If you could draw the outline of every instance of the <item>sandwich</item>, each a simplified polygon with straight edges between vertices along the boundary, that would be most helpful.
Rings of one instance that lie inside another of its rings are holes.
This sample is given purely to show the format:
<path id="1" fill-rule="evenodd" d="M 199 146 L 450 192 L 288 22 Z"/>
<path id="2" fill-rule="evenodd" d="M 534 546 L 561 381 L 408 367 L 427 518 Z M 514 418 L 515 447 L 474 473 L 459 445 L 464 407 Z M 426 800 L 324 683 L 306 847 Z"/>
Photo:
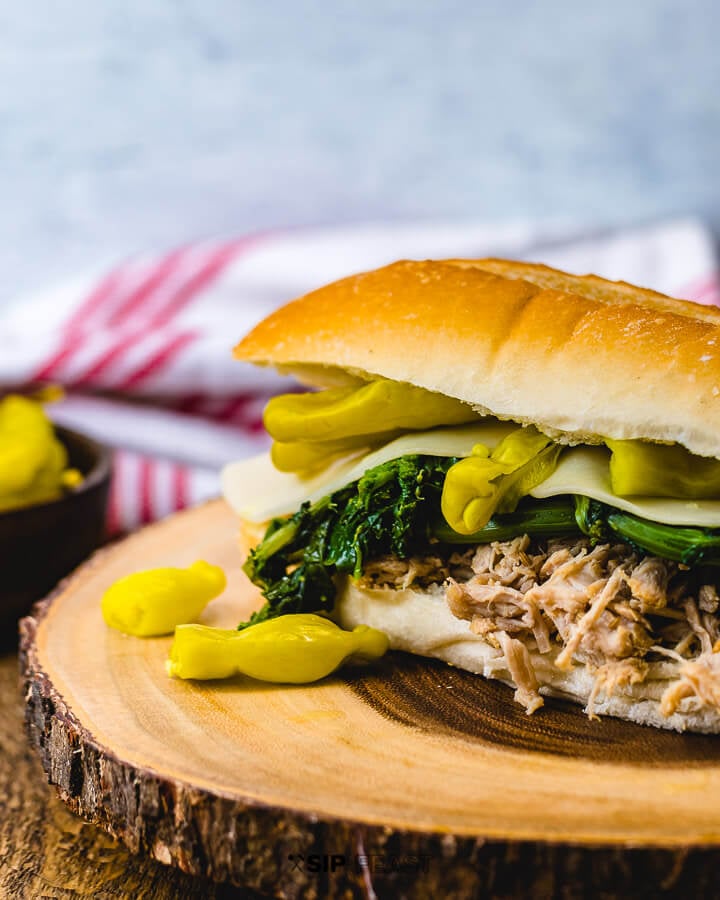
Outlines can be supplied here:
<path id="1" fill-rule="evenodd" d="M 245 570 L 266 598 L 250 623 L 286 614 L 314 612 L 329 616 L 346 629 L 363 623 L 386 633 L 391 648 L 435 658 L 511 686 L 507 696 L 533 714 L 554 696 L 581 703 L 590 717 L 609 715 L 656 727 L 718 733 L 720 726 L 720 311 L 595 276 L 578 277 L 540 265 L 492 259 L 402 262 L 340 280 L 290 303 L 269 316 L 236 346 L 236 358 L 293 375 L 312 390 L 276 397 L 267 405 L 265 423 L 273 442 L 270 453 L 225 467 L 223 493 L 241 518 L 248 554 Z"/>

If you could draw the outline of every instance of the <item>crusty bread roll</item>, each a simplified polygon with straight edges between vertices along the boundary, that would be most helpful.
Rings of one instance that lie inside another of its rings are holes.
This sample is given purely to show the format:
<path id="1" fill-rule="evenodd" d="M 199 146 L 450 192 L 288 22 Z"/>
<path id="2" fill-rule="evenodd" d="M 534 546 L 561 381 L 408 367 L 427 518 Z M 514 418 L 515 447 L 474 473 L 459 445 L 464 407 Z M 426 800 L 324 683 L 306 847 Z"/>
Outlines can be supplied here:
<path id="1" fill-rule="evenodd" d="M 238 359 L 277 367 L 319 387 L 381 377 L 406 382 L 465 401 L 481 413 L 535 426 L 561 441 L 598 443 L 607 438 L 678 442 L 698 455 L 720 458 L 720 311 L 594 276 L 579 277 L 534 264 L 488 259 L 402 262 L 333 283 L 290 303 L 259 324 L 235 349 Z M 332 615 L 346 629 L 365 623 L 387 633 L 391 648 L 436 657 L 467 670 L 521 687 L 511 670 L 507 636 L 494 640 L 450 608 L 448 582 L 394 589 L 335 575 L 339 590 Z M 705 684 L 668 699 L 685 668 L 670 673 L 663 661 L 675 651 L 651 647 L 662 659 L 650 663 L 640 683 L 628 679 L 603 692 L 597 671 L 575 658 L 569 668 L 559 656 L 559 644 L 539 653 L 540 643 L 523 638 L 536 679 L 534 698 L 519 697 L 530 713 L 541 702 L 539 694 L 571 698 L 595 711 L 662 728 L 720 733 L 720 639 L 702 650 L 712 669 Z M 245 525 L 241 542 L 247 549 L 261 538 L 257 525 Z M 714 621 L 711 630 L 717 636 L 719 610 L 709 602 L 701 609 Z M 694 605 L 687 618 L 700 616 Z"/>
<path id="2" fill-rule="evenodd" d="M 542 266 L 496 260 L 450 260 L 441 262 L 401 262 L 335 282 L 289 304 L 262 322 L 236 347 L 236 357 L 258 364 L 276 366 L 314 385 L 329 386 L 350 378 L 384 377 L 413 384 L 463 400 L 482 412 L 523 423 L 532 423 L 560 441 L 594 443 L 606 438 L 679 442 L 698 455 L 720 458 L 720 311 L 594 276 L 576 277 Z"/>

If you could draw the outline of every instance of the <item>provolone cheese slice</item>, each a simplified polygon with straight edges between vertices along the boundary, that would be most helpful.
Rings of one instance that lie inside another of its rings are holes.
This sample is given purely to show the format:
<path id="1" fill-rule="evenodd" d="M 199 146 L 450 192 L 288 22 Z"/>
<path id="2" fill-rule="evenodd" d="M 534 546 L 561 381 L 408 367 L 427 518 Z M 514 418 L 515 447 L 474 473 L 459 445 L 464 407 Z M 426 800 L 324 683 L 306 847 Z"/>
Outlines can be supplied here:
<path id="1" fill-rule="evenodd" d="M 473 446 L 480 443 L 492 450 L 508 434 L 517 428 L 516 424 L 490 420 L 490 422 L 409 433 L 364 456 L 355 456 L 332 466 L 311 479 L 303 479 L 292 473 L 282 473 L 275 469 L 267 454 L 227 465 L 222 472 L 222 487 L 225 498 L 241 517 L 251 522 L 262 522 L 274 517 L 294 513 L 305 500 L 313 502 L 357 480 L 369 469 L 400 456 L 418 454 L 446 457 L 465 457 L 471 454 Z"/>
<path id="2" fill-rule="evenodd" d="M 531 497 L 544 498 L 566 494 L 581 494 L 649 520 L 674 525 L 692 525 L 704 527 L 720 527 L 720 500 L 687 500 L 668 498 L 640 497 L 619 497 L 612 492 L 609 467 L 610 452 L 604 447 L 579 446 L 568 450 L 562 455 L 557 470 L 531 492 Z"/>
<path id="3" fill-rule="evenodd" d="M 275 517 L 294 513 L 305 500 L 313 502 L 359 479 L 366 470 L 403 455 L 422 454 L 438 456 L 469 456 L 475 444 L 482 443 L 492 449 L 517 425 L 493 422 L 407 434 L 371 453 L 337 463 L 311 479 L 302 479 L 295 475 L 276 471 L 267 454 L 226 466 L 222 474 L 223 493 L 234 510 L 245 520 L 259 523 Z M 561 495 L 581 494 L 649 520 L 674 525 L 692 525 L 704 527 L 720 527 L 720 500 L 687 500 L 643 497 L 621 498 L 612 493 L 609 471 L 610 452 L 604 447 L 579 446 L 565 450 L 554 473 L 531 492 L 531 496 L 540 499 Z"/>

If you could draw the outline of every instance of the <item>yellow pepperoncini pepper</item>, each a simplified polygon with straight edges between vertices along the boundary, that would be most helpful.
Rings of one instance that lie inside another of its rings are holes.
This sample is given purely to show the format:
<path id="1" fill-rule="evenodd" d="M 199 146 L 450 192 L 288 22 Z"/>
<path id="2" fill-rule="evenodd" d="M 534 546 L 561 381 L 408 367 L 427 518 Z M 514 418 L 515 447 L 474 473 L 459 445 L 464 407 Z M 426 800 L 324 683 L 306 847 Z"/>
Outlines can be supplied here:
<path id="1" fill-rule="evenodd" d="M 53 500 L 61 496 L 64 489 L 75 486 L 82 481 L 82 476 L 76 469 L 68 469 L 67 450 L 55 436 L 52 424 L 44 412 L 40 400 L 18 395 L 8 395 L 0 401 L 0 511 Z"/>
<path id="2" fill-rule="evenodd" d="M 127 634 L 144 637 L 171 633 L 177 625 L 194 621 L 209 602 L 225 590 L 226 579 L 222 569 L 203 561 L 197 561 L 186 569 L 165 567 L 134 573 L 119 579 L 104 594 L 101 604 L 103 618 L 108 625 Z"/>
<path id="3" fill-rule="evenodd" d="M 332 459 L 386 443 L 399 436 L 403 432 L 395 431 L 382 433 L 375 435 L 358 435 L 335 441 L 296 441 L 288 442 L 274 441 L 270 452 L 273 465 L 280 471 L 309 473 L 318 468 L 327 466 Z"/>
<path id="4" fill-rule="evenodd" d="M 18 395 L 9 395 L 0 402 L 0 494 L 4 495 L 20 492 L 30 487 L 38 473 L 50 462 L 53 451 L 53 429 L 41 406 L 29 399 Z"/>
<path id="5" fill-rule="evenodd" d="M 182 625 L 177 628 L 166 666 L 169 675 L 184 679 L 221 679 L 240 674 L 268 682 L 301 684 L 316 681 L 328 675 L 349 659 L 358 662 L 379 658 L 388 650 L 388 637 L 381 631 L 360 624 L 352 632 L 343 630 L 330 620 L 314 614 L 289 614 L 250 626 L 241 631 L 207 627 L 199 625 Z"/>
<path id="6" fill-rule="evenodd" d="M 695 499 L 720 498 L 720 460 L 698 457 L 680 445 L 660 445 L 634 440 L 615 441 L 609 439 L 606 443 L 611 451 L 610 474 L 613 493 L 619 496 L 643 495 L 647 496 Z"/>
<path id="7" fill-rule="evenodd" d="M 459 534 L 471 534 L 485 526 L 494 513 L 512 512 L 519 501 L 535 486 L 547 478 L 555 468 L 562 448 L 532 426 L 512 431 L 490 454 L 488 448 L 478 444 L 473 449 L 473 455 L 458 462 L 448 470 L 444 482 L 441 500 L 442 513 L 450 526 Z"/>
<path id="8" fill-rule="evenodd" d="M 308 471 L 325 460 L 348 453 L 355 449 L 388 441 L 406 430 L 424 429 L 442 425 L 457 425 L 477 420 L 478 415 L 467 403 L 411 385 L 381 378 L 359 387 L 334 388 L 314 393 L 281 395 L 270 400 L 264 412 L 265 427 L 274 439 L 273 459 L 277 467 L 284 471 Z"/>

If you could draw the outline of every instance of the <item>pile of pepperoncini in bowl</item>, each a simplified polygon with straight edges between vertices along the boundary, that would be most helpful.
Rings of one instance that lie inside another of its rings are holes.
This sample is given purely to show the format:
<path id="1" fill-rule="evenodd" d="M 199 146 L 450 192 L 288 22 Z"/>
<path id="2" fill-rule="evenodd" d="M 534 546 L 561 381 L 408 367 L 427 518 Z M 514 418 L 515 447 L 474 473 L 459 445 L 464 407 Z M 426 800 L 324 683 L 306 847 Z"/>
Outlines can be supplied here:
<path id="1" fill-rule="evenodd" d="M 42 405 L 63 396 L 60 391 L 51 388 L 31 396 L 11 394 L 0 400 L 0 570 L 3 574 L 0 595 L 0 645 L 8 646 L 16 641 L 16 620 L 97 547 L 103 538 L 111 468 L 109 451 L 81 434 L 53 425 Z"/>

